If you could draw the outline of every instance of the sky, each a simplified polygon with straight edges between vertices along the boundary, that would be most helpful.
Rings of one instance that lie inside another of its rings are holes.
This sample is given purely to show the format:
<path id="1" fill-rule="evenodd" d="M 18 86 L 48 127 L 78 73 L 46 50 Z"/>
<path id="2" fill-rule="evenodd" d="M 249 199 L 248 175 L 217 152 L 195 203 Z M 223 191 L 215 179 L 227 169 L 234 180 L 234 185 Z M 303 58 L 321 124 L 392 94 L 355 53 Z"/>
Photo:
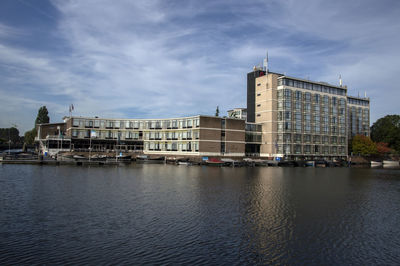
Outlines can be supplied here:
<path id="1" fill-rule="evenodd" d="M 291 76 L 339 85 L 339 74 L 347 86 L 349 95 L 371 97 L 371 123 L 388 114 L 400 114 L 400 88 L 397 80 L 400 74 L 400 1 L 378 0 L 329 1 L 307 0 L 194 1 L 120 0 L 0 0 L 0 127 L 17 126 L 21 134 L 33 128 L 38 109 L 44 105 L 49 109 L 50 122 L 61 122 L 63 117 L 69 115 L 69 105 L 74 104 L 74 116 L 96 116 L 110 118 L 159 118 L 178 117 L 201 114 L 214 116 L 217 105 L 224 116 L 227 110 L 237 107 L 246 107 L 246 75 L 256 65 L 260 65 L 268 50 L 270 71 L 282 73 Z"/>

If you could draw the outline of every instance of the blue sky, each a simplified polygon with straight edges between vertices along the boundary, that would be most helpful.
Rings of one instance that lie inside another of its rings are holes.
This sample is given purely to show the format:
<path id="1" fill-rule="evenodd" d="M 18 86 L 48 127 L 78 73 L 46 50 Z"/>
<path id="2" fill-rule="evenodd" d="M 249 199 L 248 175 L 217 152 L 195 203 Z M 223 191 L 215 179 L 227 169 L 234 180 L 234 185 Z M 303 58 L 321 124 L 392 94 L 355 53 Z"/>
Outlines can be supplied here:
<path id="1" fill-rule="evenodd" d="M 338 84 L 339 73 L 349 88 L 349 95 L 367 94 L 371 99 L 371 123 L 387 114 L 399 114 L 400 91 L 397 79 L 400 75 L 400 1 L 371 1 L 367 0 L 349 1 L 284 0 L 260 1 L 156 1 L 62 0 L 56 1 L 34 0 L 1 0 L 0 8 L 0 128 L 17 124 L 21 133 L 31 129 L 40 106 L 46 105 L 50 114 L 51 122 L 60 122 L 68 113 L 68 107 L 72 102 L 75 107 L 74 115 L 120 118 L 143 118 L 176 117 L 199 114 L 214 114 L 217 104 L 224 115 L 227 109 L 246 106 L 246 74 L 255 65 L 260 64 L 268 48 L 270 70 L 302 78 Z"/>

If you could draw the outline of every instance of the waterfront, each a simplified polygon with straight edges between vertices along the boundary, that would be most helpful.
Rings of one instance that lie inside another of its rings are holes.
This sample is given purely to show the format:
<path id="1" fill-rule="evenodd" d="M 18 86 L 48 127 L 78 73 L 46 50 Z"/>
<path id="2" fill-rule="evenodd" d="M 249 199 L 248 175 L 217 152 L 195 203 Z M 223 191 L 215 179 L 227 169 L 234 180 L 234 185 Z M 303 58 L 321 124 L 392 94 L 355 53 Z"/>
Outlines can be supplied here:
<path id="1" fill-rule="evenodd" d="M 221 168 L 217 167 L 131 164 L 124 167 L 84 167 L 64 166 L 0 165 L 0 264 L 9 264 L 152 264 L 338 264 L 375 264 L 396 265 L 400 260 L 400 204 L 400 171 L 387 169 L 321 168 Z"/>

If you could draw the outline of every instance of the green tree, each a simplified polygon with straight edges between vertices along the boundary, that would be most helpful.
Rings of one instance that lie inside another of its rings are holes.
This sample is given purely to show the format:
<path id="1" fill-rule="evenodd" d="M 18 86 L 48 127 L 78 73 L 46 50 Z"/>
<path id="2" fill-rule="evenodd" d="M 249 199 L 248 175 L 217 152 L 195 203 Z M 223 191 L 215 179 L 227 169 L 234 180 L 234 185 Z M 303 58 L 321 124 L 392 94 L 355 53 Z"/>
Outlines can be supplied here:
<path id="1" fill-rule="evenodd" d="M 373 155 L 377 154 L 377 149 L 376 145 L 370 138 L 363 135 L 357 135 L 353 137 L 352 142 L 352 152 L 355 154 L 359 154 L 364 156 L 369 155 Z"/>
<path id="2" fill-rule="evenodd" d="M 18 143 L 20 140 L 19 132 L 17 128 L 13 127 L 10 128 L 0 128 L 0 138 L 5 141 L 3 142 L 8 142 L 9 140 L 10 139 L 12 143 Z"/>
<path id="3" fill-rule="evenodd" d="M 48 115 L 48 111 L 46 107 L 47 106 L 43 106 L 39 108 L 37 116 L 35 120 L 35 124 L 33 129 L 29 131 L 25 132 L 24 137 L 24 141 L 25 143 L 30 145 L 34 144 L 34 140 L 37 134 L 37 132 L 36 128 L 37 124 L 42 124 L 51 122 L 50 121 L 50 119 Z"/>
<path id="4" fill-rule="evenodd" d="M 34 144 L 34 140 L 37 134 L 36 128 L 31 129 L 33 130 L 27 131 L 25 132 L 24 137 L 24 142 L 29 145 L 33 145 Z"/>
<path id="5" fill-rule="evenodd" d="M 372 125 L 371 130 L 371 139 L 376 142 L 383 142 L 388 143 L 388 147 L 397 151 L 400 152 L 400 115 L 388 115 L 379 119 Z"/>
<path id="6" fill-rule="evenodd" d="M 217 116 L 218 118 L 219 114 L 219 107 L 218 105 L 216 109 L 215 116 Z"/>
<path id="7" fill-rule="evenodd" d="M 46 107 L 47 106 L 43 106 L 39 108 L 37 117 L 35 121 L 35 128 L 37 124 L 42 124 L 51 122 L 50 121 L 50 119 L 48 115 L 48 111 Z"/>

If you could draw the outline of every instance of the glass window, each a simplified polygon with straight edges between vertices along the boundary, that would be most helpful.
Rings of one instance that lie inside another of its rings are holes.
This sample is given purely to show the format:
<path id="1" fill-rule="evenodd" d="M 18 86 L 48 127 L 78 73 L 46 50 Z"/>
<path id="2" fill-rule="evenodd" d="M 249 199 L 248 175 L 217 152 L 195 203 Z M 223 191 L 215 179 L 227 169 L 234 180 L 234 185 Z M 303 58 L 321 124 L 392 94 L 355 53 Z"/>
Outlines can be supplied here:
<path id="1" fill-rule="evenodd" d="M 319 103 L 320 101 L 320 95 L 319 94 L 315 94 L 314 97 L 314 101 L 315 103 Z"/>
<path id="2" fill-rule="evenodd" d="M 301 101 L 302 93 L 301 91 L 300 91 L 296 91 L 295 94 L 295 99 L 299 101 L 300 99 Z"/>
<path id="3" fill-rule="evenodd" d="M 311 93 L 307 92 L 305 94 L 305 100 L 306 102 L 310 102 L 311 100 Z"/>
<path id="4" fill-rule="evenodd" d="M 285 89 L 284 92 L 285 99 L 291 99 L 291 90 L 289 89 Z"/>

